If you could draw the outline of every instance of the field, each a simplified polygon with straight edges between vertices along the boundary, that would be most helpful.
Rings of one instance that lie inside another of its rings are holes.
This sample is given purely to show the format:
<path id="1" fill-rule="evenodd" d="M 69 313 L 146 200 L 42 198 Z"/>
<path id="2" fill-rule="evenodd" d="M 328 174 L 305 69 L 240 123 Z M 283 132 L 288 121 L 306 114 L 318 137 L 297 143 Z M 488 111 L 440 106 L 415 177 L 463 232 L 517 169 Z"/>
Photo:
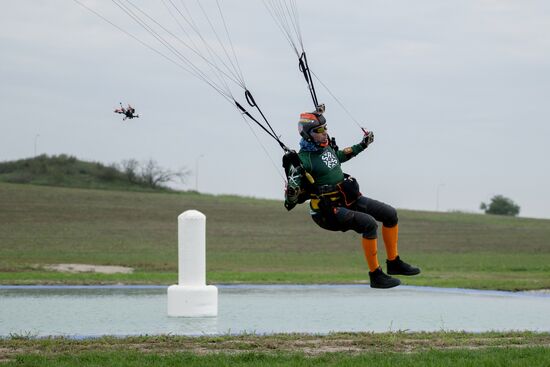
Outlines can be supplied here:
<path id="1" fill-rule="evenodd" d="M 207 216 L 207 277 L 209 283 L 364 283 L 368 278 L 358 236 L 354 233 L 332 233 L 321 230 L 311 221 L 305 206 L 287 214 L 280 201 L 227 196 L 202 195 L 197 193 L 116 191 L 53 187 L 0 183 L 0 284 L 173 284 L 177 282 L 177 216 L 187 209 L 198 209 Z M 23 335 L 16 335 L 0 340 L 0 364 L 23 366 L 141 366 L 145 365 L 234 366 L 416 366 L 547 366 L 550 334 L 525 332 L 509 333 L 365 333 L 318 335 L 287 334 L 204 337 L 152 336 L 82 340 L 58 338 L 36 339 Z M 400 254 L 407 260 L 420 266 L 423 272 L 420 276 L 402 279 L 405 284 L 509 290 L 550 289 L 550 221 L 459 213 L 440 213 L 400 210 Z M 130 274 L 67 273 L 45 270 L 44 265 L 70 263 L 129 266 L 136 270 Z M 378 254 L 383 262 L 385 252 L 381 243 Z"/>
<path id="2" fill-rule="evenodd" d="M 101 284 L 117 283 L 140 284 L 174 284 L 177 279 L 177 216 L 187 209 L 196 209 L 207 215 L 207 278 L 209 283 L 360 283 L 368 280 L 367 268 L 362 254 L 359 237 L 356 233 L 327 232 L 317 227 L 309 217 L 306 205 L 287 213 L 280 201 L 227 196 L 215 196 L 192 193 L 162 192 L 158 193 L 79 189 L 0 183 L 0 284 Z M 458 213 L 441 213 L 400 210 L 400 255 L 406 260 L 421 267 L 423 272 L 419 277 L 404 278 L 405 284 L 507 290 L 550 289 L 550 220 L 533 219 Z M 44 264 L 73 263 L 128 266 L 136 270 L 131 274 L 65 273 L 43 270 Z M 378 255 L 383 264 L 385 253 L 381 242 Z"/>

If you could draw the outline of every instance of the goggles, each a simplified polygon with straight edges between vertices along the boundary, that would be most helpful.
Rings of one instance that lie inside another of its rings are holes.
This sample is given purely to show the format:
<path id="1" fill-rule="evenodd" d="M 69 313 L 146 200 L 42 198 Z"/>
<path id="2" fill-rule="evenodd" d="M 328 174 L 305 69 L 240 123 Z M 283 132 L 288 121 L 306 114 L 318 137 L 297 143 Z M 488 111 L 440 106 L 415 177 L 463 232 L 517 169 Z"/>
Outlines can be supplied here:
<path id="1" fill-rule="evenodd" d="M 327 131 L 327 126 L 325 125 L 324 125 L 311 129 L 311 132 L 317 133 L 320 134 L 318 133 L 323 133 Z"/>

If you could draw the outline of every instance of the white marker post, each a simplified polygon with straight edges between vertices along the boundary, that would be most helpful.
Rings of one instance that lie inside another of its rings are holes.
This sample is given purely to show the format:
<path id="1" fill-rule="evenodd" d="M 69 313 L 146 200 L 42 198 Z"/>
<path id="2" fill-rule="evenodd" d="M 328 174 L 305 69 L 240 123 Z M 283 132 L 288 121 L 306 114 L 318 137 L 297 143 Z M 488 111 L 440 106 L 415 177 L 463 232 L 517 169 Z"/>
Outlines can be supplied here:
<path id="1" fill-rule="evenodd" d="M 168 286 L 167 295 L 167 306 L 168 316 L 196 317 L 217 316 L 218 310 L 218 292 L 216 286 L 206 285 L 206 263 L 205 234 L 206 216 L 197 210 L 188 210 L 178 216 L 178 285 Z"/>

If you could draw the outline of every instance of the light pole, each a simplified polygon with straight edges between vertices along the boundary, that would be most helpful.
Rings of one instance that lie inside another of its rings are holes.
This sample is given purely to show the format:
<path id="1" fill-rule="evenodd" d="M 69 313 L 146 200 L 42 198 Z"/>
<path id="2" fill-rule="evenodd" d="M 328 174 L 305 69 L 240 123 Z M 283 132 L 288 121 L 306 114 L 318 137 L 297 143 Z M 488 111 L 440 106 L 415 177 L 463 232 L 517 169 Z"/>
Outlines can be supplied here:
<path id="1" fill-rule="evenodd" d="M 36 157 L 37 153 L 37 141 L 39 136 L 40 138 L 40 135 L 38 134 L 35 135 L 34 144 L 34 157 Z"/>
<path id="2" fill-rule="evenodd" d="M 439 183 L 441 184 L 438 184 L 436 192 L 436 211 L 439 211 L 439 200 L 440 188 L 445 186 L 445 184 L 443 183 Z"/>
<path id="3" fill-rule="evenodd" d="M 195 172 L 195 191 L 199 191 L 198 187 L 199 171 L 199 160 L 204 157 L 204 154 L 200 154 L 196 159 Z"/>

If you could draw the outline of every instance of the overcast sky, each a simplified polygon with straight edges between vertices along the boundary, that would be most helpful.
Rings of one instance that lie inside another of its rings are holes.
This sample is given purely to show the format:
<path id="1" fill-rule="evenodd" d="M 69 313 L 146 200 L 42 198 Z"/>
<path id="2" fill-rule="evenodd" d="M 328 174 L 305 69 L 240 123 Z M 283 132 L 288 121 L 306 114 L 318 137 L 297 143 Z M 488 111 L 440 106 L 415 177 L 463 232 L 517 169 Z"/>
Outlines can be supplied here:
<path id="1" fill-rule="evenodd" d="M 343 165 L 344 171 L 358 178 L 362 193 L 400 208 L 425 210 L 481 212 L 478 205 L 501 193 L 521 206 L 520 216 L 550 218 L 550 2 L 526 0 L 312 1 L 298 1 L 300 25 L 311 69 L 364 128 L 375 131 L 375 142 L 365 152 Z M 0 17 L 0 161 L 15 160 L 39 154 L 65 154 L 109 164 L 132 158 L 142 161 L 153 159 L 163 167 L 175 170 L 185 167 L 193 172 L 182 189 L 198 189 L 202 192 L 282 199 L 284 186 L 280 164 L 281 148 L 257 127 L 246 123 L 236 109 L 210 86 L 179 68 L 71 0 L 3 0 Z M 297 58 L 261 1 L 229 1 L 219 0 L 246 84 L 285 144 L 298 149 L 297 121 L 300 113 L 313 108 L 304 80 L 297 68 Z M 342 147 L 360 142 L 363 133 L 320 83 L 316 84 L 319 101 L 326 103 L 329 131 Z M 122 11 L 109 1 L 80 1 L 147 43 L 151 40 Z M 177 33 L 178 27 L 160 2 L 133 0 L 166 27 Z M 119 102 L 134 104 L 141 118 L 123 122 L 121 116 L 113 113 Z M 215 1 L 202 1 L 205 11 L 217 20 Z M 196 3 L 189 4 L 190 11 L 201 18 Z M 213 33 L 205 29 L 204 38 L 213 40 Z M 244 102 L 240 91 L 234 96 Z"/>

